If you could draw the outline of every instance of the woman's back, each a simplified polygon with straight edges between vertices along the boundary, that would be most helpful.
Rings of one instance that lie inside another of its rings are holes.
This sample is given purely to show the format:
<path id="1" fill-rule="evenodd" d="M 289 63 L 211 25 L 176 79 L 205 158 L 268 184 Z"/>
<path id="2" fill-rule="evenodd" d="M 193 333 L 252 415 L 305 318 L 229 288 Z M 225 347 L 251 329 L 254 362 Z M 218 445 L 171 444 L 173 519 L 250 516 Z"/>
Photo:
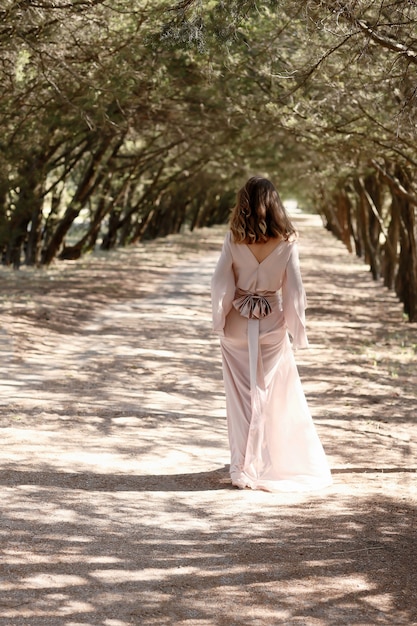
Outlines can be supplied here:
<path id="1" fill-rule="evenodd" d="M 283 240 L 283 238 L 275 238 L 271 237 L 265 242 L 257 242 L 253 243 L 247 242 L 242 243 L 241 245 L 246 245 L 250 250 L 255 257 L 258 263 L 262 263 L 274 250 Z"/>
<path id="2" fill-rule="evenodd" d="M 234 243 L 229 233 L 225 243 L 229 246 L 236 283 L 236 287 L 248 291 L 260 292 L 265 291 L 276 291 L 281 290 L 285 273 L 294 245 L 288 241 L 271 239 L 264 243 L 254 244 Z"/>

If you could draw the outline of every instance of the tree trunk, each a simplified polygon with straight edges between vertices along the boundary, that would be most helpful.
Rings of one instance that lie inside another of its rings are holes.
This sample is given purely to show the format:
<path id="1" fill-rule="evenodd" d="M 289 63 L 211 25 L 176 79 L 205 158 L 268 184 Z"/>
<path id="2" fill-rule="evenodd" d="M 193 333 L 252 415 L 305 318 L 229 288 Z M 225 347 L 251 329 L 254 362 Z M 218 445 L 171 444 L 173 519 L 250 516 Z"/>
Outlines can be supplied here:
<path id="1" fill-rule="evenodd" d="M 352 252 L 351 233 L 351 211 L 352 209 L 350 200 L 346 190 L 342 189 L 338 195 L 337 210 L 338 208 L 338 220 L 341 230 L 341 239 L 347 248 L 350 253 Z"/>
<path id="2" fill-rule="evenodd" d="M 379 240 L 380 230 L 380 226 L 378 218 L 379 210 L 375 202 L 380 203 L 380 197 L 378 189 L 378 184 L 374 175 L 369 175 L 364 182 L 361 178 L 356 178 L 354 182 L 355 190 L 358 196 L 358 213 L 361 238 L 364 244 L 364 258 L 366 263 L 370 265 L 370 270 L 374 279 L 377 280 L 380 276 L 380 259 L 379 255 L 380 245 Z"/>
<path id="3" fill-rule="evenodd" d="M 121 218 L 120 220 L 122 209 L 119 207 L 113 207 L 110 213 L 107 227 L 107 231 L 103 238 L 100 248 L 103 250 L 108 250 L 112 249 L 116 246 L 117 240 L 118 230 L 121 222 Z"/>
<path id="4" fill-rule="evenodd" d="M 38 154 L 29 160 L 19 169 L 19 193 L 17 202 L 8 225 L 8 239 L 5 252 L 5 264 L 12 265 L 16 269 L 20 267 L 22 253 L 24 245 L 30 243 L 26 251 L 26 261 L 30 264 L 36 263 L 39 253 L 39 244 L 43 201 L 44 173 L 42 157 Z M 32 239 L 28 233 L 28 228 L 32 221 Z"/>
<path id="5" fill-rule="evenodd" d="M 8 223 L 6 205 L 7 200 L 7 195 L 9 188 L 9 181 L 3 178 L 0 178 L 0 255 L 1 263 L 5 263 L 5 258 L 6 246 L 8 238 Z"/>
<path id="6" fill-rule="evenodd" d="M 390 222 L 388 228 L 387 239 L 383 248 L 382 269 L 384 285 L 390 289 L 394 289 L 395 285 L 395 280 L 398 264 L 398 249 L 400 229 L 400 214 L 399 197 L 392 193 L 392 198 L 390 210 Z"/>
<path id="7" fill-rule="evenodd" d="M 367 239 L 369 243 L 370 269 L 374 280 L 379 280 L 381 273 L 381 257 L 380 236 L 381 232 L 380 219 L 382 222 L 381 207 L 381 187 L 378 175 L 375 172 L 366 177 L 364 184 L 364 188 L 368 205 L 368 230 Z"/>
<path id="8" fill-rule="evenodd" d="M 100 183 L 104 175 L 103 169 L 99 168 L 106 154 L 108 148 L 111 142 L 111 137 L 105 137 L 96 151 L 92 156 L 90 164 L 85 173 L 70 203 L 51 238 L 47 247 L 43 249 L 41 257 L 43 264 L 48 265 L 57 255 L 65 237 L 68 231 L 88 199 Z"/>
<path id="9" fill-rule="evenodd" d="M 366 206 L 359 179 L 355 179 L 354 183 L 354 187 L 356 194 L 356 204 L 355 208 L 356 224 L 356 237 L 355 244 L 357 257 L 364 258 L 367 263 L 366 243 L 365 242 L 367 228 L 366 217 Z"/>
<path id="10" fill-rule="evenodd" d="M 27 242 L 25 250 L 25 261 L 26 265 L 38 265 L 40 260 L 40 245 L 41 241 L 42 219 L 43 198 L 41 197 L 35 202 L 32 210 L 32 214 L 30 222 L 30 230 L 27 236 Z"/>
<path id="11" fill-rule="evenodd" d="M 405 312 L 408 316 L 410 322 L 417 322 L 417 256 L 416 233 L 416 205 L 404 196 L 398 198 L 400 209 L 400 248 L 399 263 L 395 286 L 397 295 L 403 303 Z M 399 165 L 396 169 L 396 176 L 404 189 L 409 190 L 411 186 L 407 172 L 403 170 Z"/>

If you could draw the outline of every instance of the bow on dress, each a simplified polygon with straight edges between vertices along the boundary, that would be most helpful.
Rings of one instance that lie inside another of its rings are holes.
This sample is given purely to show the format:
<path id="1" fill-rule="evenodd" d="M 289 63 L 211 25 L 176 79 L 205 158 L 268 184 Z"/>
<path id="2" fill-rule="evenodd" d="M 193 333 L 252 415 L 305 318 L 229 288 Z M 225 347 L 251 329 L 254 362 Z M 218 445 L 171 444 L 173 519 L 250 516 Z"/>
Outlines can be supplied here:
<path id="1" fill-rule="evenodd" d="M 238 290 L 238 297 L 233 301 L 233 305 L 238 312 L 243 316 L 249 319 L 261 319 L 271 313 L 271 306 L 268 300 L 264 295 L 247 292 L 243 292 L 243 290 Z"/>

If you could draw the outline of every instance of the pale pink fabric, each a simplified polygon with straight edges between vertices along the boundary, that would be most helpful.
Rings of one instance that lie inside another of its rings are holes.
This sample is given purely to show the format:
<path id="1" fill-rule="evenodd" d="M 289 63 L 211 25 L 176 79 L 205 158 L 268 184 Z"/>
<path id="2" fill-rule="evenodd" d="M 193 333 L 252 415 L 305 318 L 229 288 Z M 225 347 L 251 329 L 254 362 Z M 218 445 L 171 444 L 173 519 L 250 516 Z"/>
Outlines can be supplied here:
<path id="1" fill-rule="evenodd" d="M 231 459 L 230 474 L 234 486 L 273 491 L 302 491 L 322 488 L 332 483 L 331 474 L 323 448 L 316 432 L 301 384 L 292 349 L 289 334 L 294 348 L 306 348 L 308 344 L 305 328 L 305 316 L 306 300 L 300 272 L 297 243 L 282 241 L 260 264 L 246 244 L 233 244 L 230 231 L 226 236 L 212 281 L 213 329 L 220 334 Z"/>

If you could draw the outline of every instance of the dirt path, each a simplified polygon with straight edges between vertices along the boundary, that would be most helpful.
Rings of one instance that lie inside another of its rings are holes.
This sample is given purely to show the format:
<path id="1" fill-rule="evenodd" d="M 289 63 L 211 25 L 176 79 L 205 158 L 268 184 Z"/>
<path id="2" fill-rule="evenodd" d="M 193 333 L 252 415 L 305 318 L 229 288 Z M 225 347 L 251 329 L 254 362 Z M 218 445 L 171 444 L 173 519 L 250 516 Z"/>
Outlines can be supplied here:
<path id="1" fill-rule="evenodd" d="M 403 322 L 401 308 L 392 295 L 373 283 L 366 269 L 323 229 L 317 217 L 298 216 L 303 273 L 309 298 L 308 327 L 312 349 L 296 353 L 304 388 L 334 473 L 334 486 L 314 495 L 280 494 L 233 490 L 228 483 L 228 453 L 220 359 L 216 337 L 210 333 L 208 285 L 224 232 L 220 229 L 205 230 L 186 238 L 177 236 L 130 250 L 55 267 L 49 272 L 22 270 L 17 276 L 2 270 L 0 397 L 2 449 L 0 476 L 2 555 L 0 574 L 0 626 L 125 626 L 130 625 L 249 626 L 417 625 L 416 529 L 417 525 L 416 449 L 417 328 Z"/>

